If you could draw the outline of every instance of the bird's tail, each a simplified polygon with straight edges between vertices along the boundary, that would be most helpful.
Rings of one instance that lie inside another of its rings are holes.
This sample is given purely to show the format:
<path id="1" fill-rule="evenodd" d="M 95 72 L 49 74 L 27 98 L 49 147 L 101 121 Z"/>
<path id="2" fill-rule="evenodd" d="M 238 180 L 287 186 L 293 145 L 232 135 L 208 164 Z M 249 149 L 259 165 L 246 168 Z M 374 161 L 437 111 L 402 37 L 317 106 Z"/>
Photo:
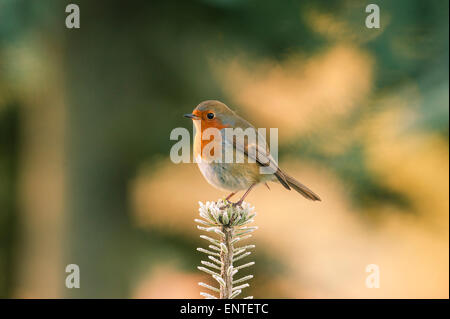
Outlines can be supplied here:
<path id="1" fill-rule="evenodd" d="M 315 201 L 321 201 L 320 197 L 307 187 L 292 177 L 288 175 L 280 170 L 278 170 L 275 175 L 280 182 L 285 188 L 290 189 L 291 187 L 306 198 Z"/>

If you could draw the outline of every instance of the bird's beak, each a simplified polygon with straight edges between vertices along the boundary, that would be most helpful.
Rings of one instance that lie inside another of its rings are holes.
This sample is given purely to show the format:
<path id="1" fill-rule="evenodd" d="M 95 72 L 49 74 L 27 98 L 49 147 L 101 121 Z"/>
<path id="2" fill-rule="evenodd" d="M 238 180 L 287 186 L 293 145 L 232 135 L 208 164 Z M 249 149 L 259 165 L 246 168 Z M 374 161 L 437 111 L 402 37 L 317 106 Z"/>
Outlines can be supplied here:
<path id="1" fill-rule="evenodd" d="M 183 116 L 186 118 L 194 119 L 198 119 L 199 117 L 197 115 L 193 114 L 184 114 Z"/>

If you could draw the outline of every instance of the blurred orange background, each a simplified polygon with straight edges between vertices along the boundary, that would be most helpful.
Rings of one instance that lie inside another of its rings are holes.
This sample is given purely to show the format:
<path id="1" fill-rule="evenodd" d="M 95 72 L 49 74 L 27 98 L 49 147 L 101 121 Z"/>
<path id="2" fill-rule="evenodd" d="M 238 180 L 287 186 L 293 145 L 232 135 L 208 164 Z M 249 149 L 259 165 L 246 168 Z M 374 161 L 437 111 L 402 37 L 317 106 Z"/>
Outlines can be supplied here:
<path id="1" fill-rule="evenodd" d="M 198 281 L 210 282 L 208 276 L 195 269 L 203 256 L 194 248 L 203 246 L 193 220 L 198 217 L 198 202 L 217 200 L 226 195 L 207 184 L 195 164 L 173 164 L 169 157 L 171 129 L 182 126 L 192 131 L 191 123 L 181 118 L 204 99 L 220 99 L 258 127 L 279 128 L 280 167 L 322 196 L 323 202 L 310 202 L 278 185 L 256 188 L 245 200 L 256 207 L 258 229 L 251 240 L 256 246 L 249 292 L 257 298 L 449 298 L 448 5 L 445 1 L 380 1 L 381 29 L 365 28 L 365 1 L 324 1 L 321 5 L 311 1 L 257 4 L 251 1 L 221 1 L 217 0 L 152 2 L 138 1 L 128 4 L 120 1 L 98 2 L 80 1 L 81 29 L 71 30 L 64 28 L 66 2 L 4 1 L 0 8 L 0 298 L 200 298 Z M 80 266 L 81 288 L 65 288 L 65 266 L 71 262 Z M 366 288 L 367 265 L 378 264 L 380 271 L 380 288 Z"/>

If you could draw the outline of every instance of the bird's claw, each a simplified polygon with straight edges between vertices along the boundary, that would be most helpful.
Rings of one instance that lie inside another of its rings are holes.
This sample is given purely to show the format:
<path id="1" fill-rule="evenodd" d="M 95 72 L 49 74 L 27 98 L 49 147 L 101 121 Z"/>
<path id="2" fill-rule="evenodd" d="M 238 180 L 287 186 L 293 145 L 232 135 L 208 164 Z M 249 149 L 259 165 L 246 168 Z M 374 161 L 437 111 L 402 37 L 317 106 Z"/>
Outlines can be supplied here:
<path id="1" fill-rule="evenodd" d="M 230 201 L 227 201 L 227 204 L 223 206 L 220 207 L 221 210 L 223 210 L 230 206 L 231 203 L 231 207 L 241 207 L 242 209 L 242 201 L 234 202 L 234 203 Z"/>
<path id="2" fill-rule="evenodd" d="M 241 207 L 242 209 L 242 203 L 243 202 L 239 201 L 235 203 L 232 203 L 232 207 Z"/>

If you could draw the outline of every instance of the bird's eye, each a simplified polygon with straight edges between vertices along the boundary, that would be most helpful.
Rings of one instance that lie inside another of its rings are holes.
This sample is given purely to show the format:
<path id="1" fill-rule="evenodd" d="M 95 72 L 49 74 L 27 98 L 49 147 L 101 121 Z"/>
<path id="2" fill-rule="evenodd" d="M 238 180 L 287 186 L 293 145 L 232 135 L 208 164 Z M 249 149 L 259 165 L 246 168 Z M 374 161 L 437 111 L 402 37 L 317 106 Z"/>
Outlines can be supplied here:
<path id="1" fill-rule="evenodd" d="M 214 113 L 208 113 L 207 116 L 208 119 L 213 119 L 214 117 Z"/>

